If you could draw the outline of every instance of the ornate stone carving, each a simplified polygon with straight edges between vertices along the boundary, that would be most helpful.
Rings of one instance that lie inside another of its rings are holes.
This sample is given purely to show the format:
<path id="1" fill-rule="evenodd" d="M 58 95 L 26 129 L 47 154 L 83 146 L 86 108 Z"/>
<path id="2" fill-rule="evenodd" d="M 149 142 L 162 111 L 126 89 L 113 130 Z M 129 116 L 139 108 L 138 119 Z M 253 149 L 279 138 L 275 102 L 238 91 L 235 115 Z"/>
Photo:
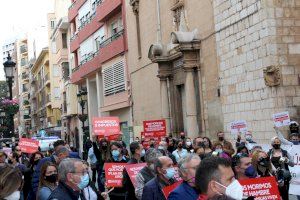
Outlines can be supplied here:
<path id="1" fill-rule="evenodd" d="M 138 14 L 139 12 L 139 0 L 130 0 L 130 4 L 132 7 L 134 14 Z"/>
<path id="2" fill-rule="evenodd" d="M 264 74 L 265 85 L 268 86 L 276 86 L 280 85 L 281 80 L 281 76 L 279 66 L 270 66 L 268 67 L 263 70 Z"/>

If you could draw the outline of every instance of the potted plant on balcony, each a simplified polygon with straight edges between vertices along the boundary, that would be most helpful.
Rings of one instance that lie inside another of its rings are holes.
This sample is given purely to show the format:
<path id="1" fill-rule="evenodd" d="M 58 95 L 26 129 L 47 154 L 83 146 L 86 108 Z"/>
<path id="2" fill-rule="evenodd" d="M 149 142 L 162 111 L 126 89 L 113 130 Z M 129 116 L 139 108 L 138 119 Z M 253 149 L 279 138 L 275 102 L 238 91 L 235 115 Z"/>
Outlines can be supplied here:
<path id="1" fill-rule="evenodd" d="M 29 101 L 28 100 L 24 100 L 23 103 L 25 105 L 29 105 Z"/>
<path id="2" fill-rule="evenodd" d="M 4 110 L 5 112 L 5 113 L 9 114 L 13 114 L 13 115 L 17 113 L 19 111 L 19 107 L 18 100 L 16 99 L 11 100 L 9 99 L 2 99 L 0 103 L 0 108 Z"/>

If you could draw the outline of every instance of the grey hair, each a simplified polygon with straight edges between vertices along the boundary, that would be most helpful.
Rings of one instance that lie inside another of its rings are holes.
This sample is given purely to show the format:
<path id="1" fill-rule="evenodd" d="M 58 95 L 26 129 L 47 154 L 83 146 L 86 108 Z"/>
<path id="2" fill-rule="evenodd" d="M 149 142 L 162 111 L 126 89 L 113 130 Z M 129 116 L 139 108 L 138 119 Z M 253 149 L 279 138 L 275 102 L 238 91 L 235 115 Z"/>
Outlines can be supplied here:
<path id="1" fill-rule="evenodd" d="M 162 168 L 163 166 L 163 165 L 160 159 L 158 158 L 157 157 L 154 161 L 154 165 L 155 173 L 158 174 L 158 172 L 157 168 Z"/>
<path id="2" fill-rule="evenodd" d="M 180 161 L 178 163 L 178 167 L 180 172 L 182 172 L 186 170 L 186 163 L 187 163 L 194 159 L 197 160 L 201 160 L 199 156 L 199 155 L 192 153 L 194 154 L 190 154 L 184 158 L 180 159 Z"/>
<path id="3" fill-rule="evenodd" d="M 58 148 L 55 152 L 55 153 L 58 157 L 58 155 L 64 153 L 68 153 L 68 155 L 70 151 L 69 150 L 69 149 L 63 146 L 63 147 Z"/>
<path id="4" fill-rule="evenodd" d="M 67 174 L 70 173 L 74 173 L 76 171 L 75 168 L 75 163 L 79 162 L 83 162 L 79 159 L 73 158 L 67 158 L 63 160 L 62 160 L 59 165 L 58 170 L 58 179 L 63 182 L 66 182 L 67 180 Z"/>
<path id="5" fill-rule="evenodd" d="M 154 163 L 155 159 L 157 159 L 159 157 L 163 156 L 161 152 L 159 150 L 152 148 L 151 148 L 147 150 L 145 154 L 145 159 L 146 163 Z"/>
<path id="6" fill-rule="evenodd" d="M 276 139 L 280 140 L 278 136 L 274 136 L 276 137 L 271 138 L 271 145 L 273 145 Z"/>

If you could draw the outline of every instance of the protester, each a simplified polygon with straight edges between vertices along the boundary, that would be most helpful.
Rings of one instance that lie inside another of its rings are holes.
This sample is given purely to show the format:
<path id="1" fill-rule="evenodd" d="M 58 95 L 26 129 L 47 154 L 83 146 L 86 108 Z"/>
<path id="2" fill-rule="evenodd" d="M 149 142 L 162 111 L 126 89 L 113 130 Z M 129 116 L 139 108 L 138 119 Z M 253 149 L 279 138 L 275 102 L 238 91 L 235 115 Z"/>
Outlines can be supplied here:
<path id="1" fill-rule="evenodd" d="M 225 138 L 224 132 L 218 132 L 217 135 L 218 139 L 217 141 L 221 143 L 223 147 L 223 151 L 229 156 L 232 156 L 234 154 L 234 150 L 232 145 L 231 142 L 227 141 Z"/>
<path id="2" fill-rule="evenodd" d="M 14 168 L 11 166 L 6 164 L 2 166 L 0 166 L 0 199 L 9 200 L 19 200 L 21 196 L 20 193 L 20 189 L 21 191 L 23 183 L 22 185 L 23 180 L 22 179 L 22 175 L 18 168 Z"/>
<path id="3" fill-rule="evenodd" d="M 204 144 L 201 144 L 194 149 L 196 155 L 197 154 L 201 160 L 205 158 L 206 157 L 205 153 L 205 149 Z"/>
<path id="4" fill-rule="evenodd" d="M 192 200 L 197 200 L 199 195 L 199 194 L 195 187 L 195 178 L 196 170 L 200 163 L 200 159 L 198 155 L 196 154 L 191 154 L 186 157 L 180 160 L 178 164 L 179 169 L 179 173 L 182 179 L 183 179 L 183 183 L 170 193 L 168 200 L 181 200 L 185 199 Z"/>
<path id="5" fill-rule="evenodd" d="M 84 178 L 87 180 L 88 179 L 89 181 L 87 186 L 82 189 L 82 192 L 85 198 L 85 200 L 96 200 L 101 198 L 101 196 L 100 196 L 98 191 L 97 190 L 97 189 L 94 184 L 89 177 L 89 176 Z M 89 167 L 88 162 L 84 161 L 82 161 L 84 165 L 84 171 L 88 172 L 89 171 Z"/>
<path id="6" fill-rule="evenodd" d="M 171 155 L 175 156 L 177 162 L 179 162 L 180 159 L 184 158 L 188 155 L 188 151 L 184 148 L 184 141 L 180 139 L 177 144 L 177 149 L 171 153 L 173 154 Z"/>
<path id="7" fill-rule="evenodd" d="M 222 143 L 218 141 L 217 141 L 213 143 L 213 151 L 215 152 L 212 152 L 213 157 L 214 156 L 218 156 L 222 158 L 229 159 L 227 160 L 231 161 L 231 156 L 229 156 L 225 151 L 224 153 L 224 149 Z"/>
<path id="8" fill-rule="evenodd" d="M 136 179 L 136 183 L 135 194 L 136 198 L 140 200 L 142 197 L 144 185 L 147 183 L 156 176 L 155 175 L 154 163 L 157 158 L 163 156 L 161 152 L 160 151 L 153 148 L 151 148 L 147 150 L 145 156 L 145 160 L 147 164 L 144 168 L 142 168 L 140 172 L 137 174 Z"/>
<path id="9" fill-rule="evenodd" d="M 18 155 L 19 162 L 18 160 L 18 162 L 25 165 L 26 167 L 30 168 L 30 163 L 29 158 L 26 154 L 22 152 L 20 147 L 18 146 L 16 146 L 15 149 L 14 153 L 15 151 Z"/>
<path id="10" fill-rule="evenodd" d="M 203 144 L 203 140 L 204 141 L 202 137 L 199 136 L 195 138 L 194 137 L 193 144 L 194 149 L 198 147 L 202 142 Z"/>
<path id="11" fill-rule="evenodd" d="M 156 173 L 156 177 L 151 180 L 147 183 L 146 184 L 143 190 L 142 199 L 143 200 L 164 200 L 166 199 L 162 191 L 162 188 L 171 185 L 175 182 L 174 177 L 175 173 L 175 169 L 174 169 L 172 160 L 168 157 L 166 156 L 162 156 L 158 158 L 157 158 L 154 163 L 154 168 Z"/>
<path id="12" fill-rule="evenodd" d="M 172 138 L 170 139 L 169 140 L 168 146 L 167 150 L 172 154 L 176 149 L 176 145 L 174 144 L 176 144 L 176 140 Z"/>
<path id="13" fill-rule="evenodd" d="M 53 163 L 46 161 L 41 168 L 41 174 L 39 182 L 39 186 L 37 194 L 37 200 L 47 200 L 51 194 L 52 192 L 57 186 L 58 177 L 57 172 L 57 168 Z"/>
<path id="14" fill-rule="evenodd" d="M 244 153 L 239 153 L 235 155 L 233 159 L 233 167 L 236 177 L 237 180 L 242 180 L 251 178 L 255 178 L 257 177 L 257 173 L 254 167 L 253 167 L 251 159 L 248 154 Z"/>
<path id="15" fill-rule="evenodd" d="M 205 148 L 204 151 L 205 157 L 211 154 L 212 150 L 212 145 L 211 140 L 207 137 L 203 137 L 203 144 Z"/>
<path id="16" fill-rule="evenodd" d="M 237 136 L 236 147 L 237 148 L 241 146 L 247 146 L 247 144 L 256 144 L 255 140 L 254 142 L 253 139 L 252 132 L 248 131 L 245 133 L 245 141 L 241 141 L 241 136 L 240 132 Z"/>
<path id="17" fill-rule="evenodd" d="M 243 197 L 243 188 L 235 178 L 233 170 L 232 170 L 230 161 L 226 159 L 218 157 L 208 157 L 201 161 L 199 166 L 196 171 L 196 187 L 201 191 L 201 195 L 200 199 L 208 199 L 217 198 L 214 196 L 228 196 L 234 199 L 241 200 Z"/>
<path id="18" fill-rule="evenodd" d="M 261 150 L 257 150 L 253 153 L 252 158 L 252 164 L 258 174 L 258 176 L 263 177 L 273 176 L 274 172 L 272 165 L 272 164 L 270 161 L 270 159 L 267 153 Z"/>
<path id="19" fill-rule="evenodd" d="M 270 158 L 272 163 L 276 169 L 276 172 L 277 180 L 279 184 L 279 188 L 280 194 L 283 199 L 289 199 L 289 194 L 288 194 L 290 182 L 291 178 L 292 178 L 289 170 L 289 166 L 293 167 L 294 165 L 293 160 L 290 156 L 286 150 L 281 149 L 281 142 L 279 138 L 275 137 L 271 139 L 271 143 L 273 148 L 269 150 L 268 154 Z"/>
<path id="20" fill-rule="evenodd" d="M 298 145 L 300 144 L 299 141 L 299 133 L 291 133 L 289 137 L 290 139 L 290 141 L 289 141 L 286 139 L 285 139 L 283 135 L 280 131 L 278 127 L 274 127 L 275 130 L 279 139 L 280 139 L 281 143 L 285 145 Z"/>
<path id="21" fill-rule="evenodd" d="M 131 164 L 135 164 L 140 163 L 142 162 L 141 158 L 145 156 L 145 150 L 141 144 L 139 142 L 135 141 L 130 144 L 130 147 L 131 159 L 126 163 Z M 124 168 L 123 177 L 123 186 L 125 187 L 126 191 L 126 199 L 130 199 L 133 200 L 137 199 L 135 195 L 135 191 L 134 187 L 126 170 Z"/>
<path id="22" fill-rule="evenodd" d="M 157 149 L 161 152 L 163 156 L 167 156 L 171 158 L 174 164 L 178 164 L 177 163 L 175 156 L 170 153 L 167 149 L 168 149 L 168 143 L 165 141 L 161 141 L 161 143 L 160 141 Z"/>
<path id="23" fill-rule="evenodd" d="M 67 158 L 63 160 L 62 160 L 58 168 L 58 177 L 59 183 L 57 187 L 53 191 L 48 199 L 49 200 L 75 200 L 79 199 L 79 198 L 83 200 L 85 199 L 84 194 L 80 191 L 87 187 L 89 183 L 89 177 L 83 162 L 81 160 L 73 158 Z"/>
<path id="24" fill-rule="evenodd" d="M 88 157 L 89 159 L 92 172 L 92 181 L 95 182 L 96 182 L 96 181 L 97 165 L 98 161 L 94 152 L 94 147 L 92 146 L 88 151 Z"/>

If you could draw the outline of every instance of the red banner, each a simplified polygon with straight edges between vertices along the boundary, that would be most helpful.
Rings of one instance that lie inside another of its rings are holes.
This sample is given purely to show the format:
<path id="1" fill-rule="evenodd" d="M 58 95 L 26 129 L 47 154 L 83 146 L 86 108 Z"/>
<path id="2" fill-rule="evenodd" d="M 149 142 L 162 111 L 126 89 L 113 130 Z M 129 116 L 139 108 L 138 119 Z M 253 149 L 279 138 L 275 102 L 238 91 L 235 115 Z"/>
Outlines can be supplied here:
<path id="1" fill-rule="evenodd" d="M 177 186 L 178 186 L 184 181 L 179 181 L 169 186 L 164 187 L 162 190 L 164 195 L 167 200 L 169 195 Z"/>
<path id="2" fill-rule="evenodd" d="M 34 153 L 38 151 L 39 143 L 39 141 L 31 139 L 25 138 L 20 138 L 20 140 L 18 144 L 20 148 L 21 151 L 25 153 L 30 153 L 28 154 Z"/>
<path id="3" fill-rule="evenodd" d="M 239 181 L 240 183 L 243 187 L 244 196 L 251 196 L 255 197 L 255 200 L 269 200 L 280 199 L 280 195 L 275 177 L 264 177 L 260 178 L 257 178 L 241 180 Z"/>
<path id="4" fill-rule="evenodd" d="M 141 163 L 137 164 L 134 164 L 126 165 L 125 168 L 127 172 L 134 187 L 136 188 L 136 176 L 140 171 L 140 170 L 146 166 L 146 163 Z"/>
<path id="5" fill-rule="evenodd" d="M 145 132 L 149 133 L 150 132 L 159 132 L 164 135 L 162 135 L 160 136 L 166 135 L 166 124 L 165 120 L 152 120 L 148 121 L 143 121 L 144 131 Z"/>
<path id="6" fill-rule="evenodd" d="M 96 135 L 102 135 L 106 136 L 119 134 L 120 133 L 120 129 L 119 118 L 117 117 L 94 117 L 93 120 L 93 134 Z"/>
<path id="7" fill-rule="evenodd" d="M 114 141 L 118 140 L 118 139 L 120 135 L 121 134 L 118 134 L 114 135 L 108 135 L 110 136 L 99 135 L 98 138 L 100 138 L 100 139 L 105 137 L 108 141 Z"/>
<path id="8" fill-rule="evenodd" d="M 106 186 L 109 187 L 122 187 L 123 172 L 124 168 L 127 164 L 128 163 L 105 163 L 104 167 L 105 171 Z"/>
<path id="9" fill-rule="evenodd" d="M 155 146 L 157 146 L 161 140 L 161 139 L 163 136 L 162 137 L 158 136 L 154 136 L 152 137 L 148 135 L 156 135 L 152 133 L 149 134 L 149 133 L 142 132 L 141 135 L 142 140 L 143 138 L 143 142 L 142 144 L 145 148 L 149 148 L 150 146 L 150 139 L 154 139 L 155 142 Z"/>

